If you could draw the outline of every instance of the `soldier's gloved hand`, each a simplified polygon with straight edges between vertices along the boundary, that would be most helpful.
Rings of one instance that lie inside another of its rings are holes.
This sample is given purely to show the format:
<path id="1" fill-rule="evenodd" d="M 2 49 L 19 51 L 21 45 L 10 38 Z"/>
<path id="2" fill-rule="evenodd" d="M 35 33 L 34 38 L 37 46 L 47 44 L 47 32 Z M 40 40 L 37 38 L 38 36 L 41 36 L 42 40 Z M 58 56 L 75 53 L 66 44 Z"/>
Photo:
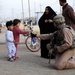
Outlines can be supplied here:
<path id="1" fill-rule="evenodd" d="M 36 34 L 31 33 L 32 38 L 33 37 L 36 37 L 38 35 Z"/>

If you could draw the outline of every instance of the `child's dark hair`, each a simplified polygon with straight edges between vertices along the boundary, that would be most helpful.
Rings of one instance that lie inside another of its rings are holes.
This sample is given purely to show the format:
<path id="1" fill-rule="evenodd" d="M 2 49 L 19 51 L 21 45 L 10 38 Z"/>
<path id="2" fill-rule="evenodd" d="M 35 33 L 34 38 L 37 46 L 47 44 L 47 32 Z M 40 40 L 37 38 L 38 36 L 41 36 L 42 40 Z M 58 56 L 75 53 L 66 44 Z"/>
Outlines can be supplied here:
<path id="1" fill-rule="evenodd" d="M 13 22 L 14 27 L 15 26 L 19 23 L 22 22 L 18 19 L 14 19 Z"/>
<path id="2" fill-rule="evenodd" d="M 64 3 L 65 2 L 67 2 L 67 0 L 58 0 Z"/>
<path id="3" fill-rule="evenodd" d="M 6 24 L 7 29 L 8 27 L 9 26 L 13 25 L 13 22 L 11 21 L 7 21 Z"/>

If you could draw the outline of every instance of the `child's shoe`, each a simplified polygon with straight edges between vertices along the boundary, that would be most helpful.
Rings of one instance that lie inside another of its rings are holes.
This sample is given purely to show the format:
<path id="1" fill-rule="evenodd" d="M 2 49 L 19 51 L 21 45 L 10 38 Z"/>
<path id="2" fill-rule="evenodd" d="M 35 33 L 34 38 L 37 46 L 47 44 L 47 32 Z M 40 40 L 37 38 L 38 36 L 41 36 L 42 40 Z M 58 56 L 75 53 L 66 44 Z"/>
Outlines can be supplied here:
<path id="1" fill-rule="evenodd" d="M 15 56 L 11 57 L 14 59 L 12 60 L 16 60 Z"/>
<path id="2" fill-rule="evenodd" d="M 9 58 L 8 61 L 13 62 L 14 61 L 13 58 Z"/>
<path id="3" fill-rule="evenodd" d="M 19 59 L 19 57 L 17 56 L 14 57 L 17 59 Z"/>

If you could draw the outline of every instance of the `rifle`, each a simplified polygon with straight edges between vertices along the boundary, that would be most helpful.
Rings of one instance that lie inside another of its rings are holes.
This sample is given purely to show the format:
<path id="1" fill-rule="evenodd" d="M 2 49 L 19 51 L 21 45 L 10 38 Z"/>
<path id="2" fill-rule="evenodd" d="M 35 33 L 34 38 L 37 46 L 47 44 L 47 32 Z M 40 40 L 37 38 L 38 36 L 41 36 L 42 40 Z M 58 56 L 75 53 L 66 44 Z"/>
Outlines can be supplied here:
<path id="1" fill-rule="evenodd" d="M 49 52 L 49 64 L 50 64 L 52 53 L 52 48 Z"/>
<path id="2" fill-rule="evenodd" d="M 53 51 L 54 47 L 54 38 L 52 38 L 50 42 L 49 53 L 49 63 L 50 65 L 51 58 L 53 54 L 54 49 Z"/>

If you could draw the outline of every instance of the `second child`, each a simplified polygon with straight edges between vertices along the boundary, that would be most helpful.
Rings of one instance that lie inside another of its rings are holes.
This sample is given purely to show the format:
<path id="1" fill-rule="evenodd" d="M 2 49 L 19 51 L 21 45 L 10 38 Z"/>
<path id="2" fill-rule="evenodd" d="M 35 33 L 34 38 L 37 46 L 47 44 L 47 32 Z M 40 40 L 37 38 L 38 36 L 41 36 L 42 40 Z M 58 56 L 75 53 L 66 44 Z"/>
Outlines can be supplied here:
<path id="1" fill-rule="evenodd" d="M 13 31 L 14 39 L 16 43 L 15 46 L 16 44 L 16 52 L 15 57 L 18 58 L 18 56 L 16 56 L 18 47 L 18 45 L 20 38 L 20 34 L 29 34 L 30 32 L 31 31 L 26 31 L 22 30 L 19 28 L 20 26 L 21 21 L 18 19 L 16 19 L 13 21 L 14 27 Z"/>

